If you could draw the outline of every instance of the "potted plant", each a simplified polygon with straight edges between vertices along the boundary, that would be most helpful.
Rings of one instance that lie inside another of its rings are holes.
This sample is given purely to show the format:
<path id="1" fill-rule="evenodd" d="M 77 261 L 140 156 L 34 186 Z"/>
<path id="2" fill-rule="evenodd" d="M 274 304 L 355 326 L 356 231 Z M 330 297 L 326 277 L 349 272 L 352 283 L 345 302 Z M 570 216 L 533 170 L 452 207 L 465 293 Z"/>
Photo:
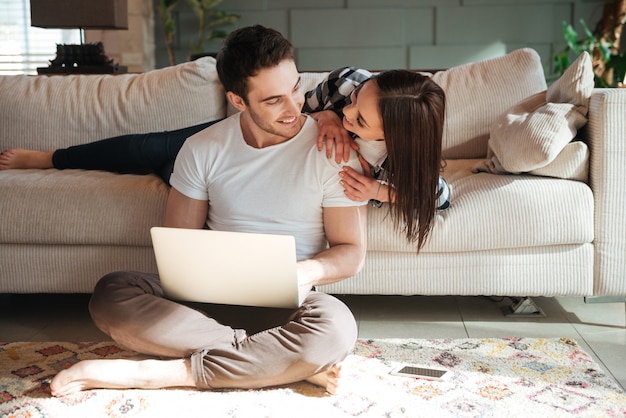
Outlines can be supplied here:
<path id="1" fill-rule="evenodd" d="M 238 15 L 215 9 L 223 0 L 187 0 L 198 19 L 198 28 L 196 38 L 191 44 L 191 58 L 204 55 L 208 52 L 205 49 L 204 44 L 214 39 L 221 39 L 227 37 L 228 31 L 219 28 L 225 25 L 229 25 L 234 23 L 241 17 Z"/>
<path id="2" fill-rule="evenodd" d="M 626 22 L 626 0 L 617 0 L 604 3 L 603 14 L 594 31 L 590 30 L 584 20 L 580 21 L 584 34 L 580 37 L 570 23 L 563 22 L 563 37 L 567 45 L 554 56 L 554 66 L 553 71 L 558 77 L 569 67 L 572 57 L 575 58 L 585 50 L 591 55 L 595 82 L 595 87 L 601 88 L 614 87 L 624 87 L 624 80 L 626 76 L 626 55 L 620 52 L 620 37 L 623 27 Z"/>
<path id="3" fill-rule="evenodd" d="M 164 30 L 166 48 L 170 65 L 175 65 L 176 63 L 174 52 L 174 37 L 176 32 L 176 28 L 173 11 L 180 0 L 159 0 L 158 7 L 158 11 Z"/>
<path id="4" fill-rule="evenodd" d="M 196 35 L 190 46 L 190 59 L 207 54 L 204 48 L 205 43 L 215 39 L 225 38 L 229 32 L 220 28 L 226 25 L 235 23 L 241 16 L 216 9 L 223 0 L 186 0 L 196 16 L 198 21 L 198 26 L 196 31 Z M 159 16 L 163 25 L 164 31 L 166 48 L 170 65 L 176 65 L 175 53 L 175 43 L 176 25 L 174 17 L 175 8 L 181 3 L 181 0 L 159 0 L 158 7 Z"/>

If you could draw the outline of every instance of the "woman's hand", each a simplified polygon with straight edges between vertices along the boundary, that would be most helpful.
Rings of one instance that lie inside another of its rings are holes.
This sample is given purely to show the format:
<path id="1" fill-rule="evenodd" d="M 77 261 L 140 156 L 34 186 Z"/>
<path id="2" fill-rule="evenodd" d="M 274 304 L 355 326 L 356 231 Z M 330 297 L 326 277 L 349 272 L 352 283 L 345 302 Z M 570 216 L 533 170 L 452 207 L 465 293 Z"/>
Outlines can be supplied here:
<path id="1" fill-rule="evenodd" d="M 318 112 L 309 115 L 318 122 L 318 132 L 317 145 L 319 152 L 323 149 L 325 144 L 327 159 L 332 157 L 333 148 L 335 148 L 335 159 L 338 164 L 344 161 L 348 162 L 350 155 L 350 149 L 358 150 L 358 146 L 354 141 L 347 130 L 343 126 L 341 119 L 336 113 L 330 110 Z"/>
<path id="2" fill-rule="evenodd" d="M 359 160 L 363 168 L 365 174 L 361 174 L 348 166 L 345 166 L 339 174 L 342 180 L 340 182 L 344 189 L 346 196 L 352 200 L 357 201 L 365 201 L 373 199 L 378 201 L 385 202 L 389 200 L 389 194 L 388 186 L 383 184 L 370 176 L 371 170 L 369 163 L 359 154 Z"/>

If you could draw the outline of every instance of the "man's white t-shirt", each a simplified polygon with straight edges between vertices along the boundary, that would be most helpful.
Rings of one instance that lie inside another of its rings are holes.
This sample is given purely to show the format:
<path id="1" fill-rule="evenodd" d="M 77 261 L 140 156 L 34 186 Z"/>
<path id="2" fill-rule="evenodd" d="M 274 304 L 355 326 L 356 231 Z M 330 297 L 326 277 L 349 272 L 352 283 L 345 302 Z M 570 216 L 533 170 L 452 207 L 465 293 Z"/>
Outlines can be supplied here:
<path id="1" fill-rule="evenodd" d="M 170 182 L 173 187 L 187 197 L 199 200 L 209 200 L 207 226 L 214 230 L 282 234 L 295 236 L 298 260 L 309 258 L 323 250 L 327 245 L 323 225 L 323 207 L 361 206 L 368 202 L 355 202 L 346 197 L 338 175 L 344 165 L 349 165 L 362 174 L 362 169 L 354 150 L 348 163 L 337 164 L 334 158 L 326 158 L 325 152 L 319 152 L 316 146 L 317 126 L 313 119 L 307 116 L 306 121 L 299 134 L 286 142 L 263 148 L 255 148 L 245 143 L 240 126 L 240 114 L 236 114 L 192 136 L 185 142 L 178 155 Z"/>

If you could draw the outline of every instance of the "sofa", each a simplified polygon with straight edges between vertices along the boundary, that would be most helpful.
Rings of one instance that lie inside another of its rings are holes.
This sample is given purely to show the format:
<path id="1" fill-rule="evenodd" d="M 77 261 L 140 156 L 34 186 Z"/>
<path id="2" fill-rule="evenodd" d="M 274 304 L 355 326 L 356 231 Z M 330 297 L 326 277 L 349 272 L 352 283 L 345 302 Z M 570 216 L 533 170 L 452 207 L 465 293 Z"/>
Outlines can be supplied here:
<path id="1" fill-rule="evenodd" d="M 368 247 L 365 265 L 358 275 L 319 289 L 334 294 L 540 296 L 626 296 L 626 223 L 624 219 L 626 200 L 626 89 L 593 89 L 589 56 L 583 56 L 557 81 L 547 86 L 539 56 L 533 49 L 520 49 L 498 58 L 468 64 L 431 74 L 446 92 L 447 104 L 443 143 L 444 175 L 452 190 L 452 206 L 438 213 L 431 237 L 419 253 L 393 226 L 386 206 L 368 209 Z M 156 271 L 149 229 L 162 223 L 169 189 L 155 174 L 46 169 L 48 170 L 0 170 L 0 293 L 90 293 L 99 277 L 114 270 Z M 49 150 L 127 133 L 171 130 L 223 117 L 234 111 L 228 106 L 211 57 L 139 74 L 105 75 L 36 76 L 0 76 L 0 150 L 15 147 Z M 313 87 L 326 73 L 302 73 L 303 90 Z"/>

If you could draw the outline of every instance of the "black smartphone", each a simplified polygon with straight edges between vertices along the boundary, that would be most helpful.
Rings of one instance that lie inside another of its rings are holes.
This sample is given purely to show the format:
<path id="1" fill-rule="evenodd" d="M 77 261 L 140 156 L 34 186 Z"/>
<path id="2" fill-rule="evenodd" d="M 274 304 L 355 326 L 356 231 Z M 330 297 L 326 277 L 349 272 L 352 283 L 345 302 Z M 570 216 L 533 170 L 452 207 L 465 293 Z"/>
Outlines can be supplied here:
<path id="1" fill-rule="evenodd" d="M 452 372 L 446 369 L 419 365 L 402 365 L 391 370 L 390 374 L 400 376 L 418 378 L 432 380 L 442 381 L 447 379 L 451 376 Z"/>

